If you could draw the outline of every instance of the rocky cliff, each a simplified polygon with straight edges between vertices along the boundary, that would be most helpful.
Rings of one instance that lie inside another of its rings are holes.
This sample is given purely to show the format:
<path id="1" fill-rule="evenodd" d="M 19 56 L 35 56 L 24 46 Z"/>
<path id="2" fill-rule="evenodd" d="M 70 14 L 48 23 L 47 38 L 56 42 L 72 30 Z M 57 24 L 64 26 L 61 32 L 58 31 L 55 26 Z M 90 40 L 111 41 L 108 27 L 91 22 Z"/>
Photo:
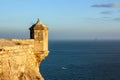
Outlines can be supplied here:
<path id="1" fill-rule="evenodd" d="M 0 39 L 0 80 L 44 80 L 40 73 L 39 72 L 39 66 L 41 62 L 48 54 L 48 52 L 39 53 L 35 54 L 34 51 L 34 39 Z"/>

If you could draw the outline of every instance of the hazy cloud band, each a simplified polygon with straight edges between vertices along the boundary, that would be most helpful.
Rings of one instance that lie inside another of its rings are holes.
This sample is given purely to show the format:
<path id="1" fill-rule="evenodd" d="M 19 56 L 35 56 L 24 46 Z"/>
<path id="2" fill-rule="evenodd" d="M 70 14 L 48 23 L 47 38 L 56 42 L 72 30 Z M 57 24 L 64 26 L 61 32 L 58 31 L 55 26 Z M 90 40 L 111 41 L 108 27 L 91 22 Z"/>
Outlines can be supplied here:
<path id="1" fill-rule="evenodd" d="M 120 7 L 120 2 L 116 2 L 116 3 L 104 4 L 97 4 L 90 6 L 93 7 L 106 7 L 110 8 L 115 7 Z"/>

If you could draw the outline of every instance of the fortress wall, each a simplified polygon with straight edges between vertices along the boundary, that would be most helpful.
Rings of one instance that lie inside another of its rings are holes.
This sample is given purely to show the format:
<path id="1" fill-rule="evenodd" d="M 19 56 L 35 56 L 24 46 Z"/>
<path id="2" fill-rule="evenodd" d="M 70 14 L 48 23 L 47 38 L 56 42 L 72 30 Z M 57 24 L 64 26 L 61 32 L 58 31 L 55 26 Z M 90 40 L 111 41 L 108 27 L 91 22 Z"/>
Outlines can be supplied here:
<path id="1" fill-rule="evenodd" d="M 36 57 L 36 55 L 34 53 L 34 47 L 33 43 L 34 41 L 29 39 L 27 40 L 19 39 L 5 40 L 6 39 L 2 40 L 2 43 L 10 43 L 0 47 L 0 80 L 44 80 L 40 73 L 39 72 L 39 65 L 40 61 L 39 63 L 38 60 L 40 57 Z M 22 43 L 18 45 L 19 44 L 16 44 L 16 42 Z M 0 41 L 1 43 L 1 39 Z"/>
<path id="2" fill-rule="evenodd" d="M 20 44 L 25 44 L 34 45 L 34 39 L 10 39 L 14 42 Z"/>
<path id="3" fill-rule="evenodd" d="M 0 39 L 0 80 L 44 80 L 39 71 L 39 66 L 42 60 L 45 59 L 46 55 L 47 57 L 49 52 L 48 49 L 48 31 L 47 27 L 42 24 L 41 23 L 39 19 L 38 19 L 37 23 L 31 26 L 30 31 L 30 36 L 34 36 L 30 38 L 35 38 L 33 39 Z"/>
<path id="4" fill-rule="evenodd" d="M 6 52 L 8 53 L 17 53 L 15 54 L 25 52 L 34 53 L 34 46 L 32 45 L 16 45 L 11 47 L 7 46 L 9 47 L 5 46 L 7 47 L 2 47 L 1 50 L 0 54 L 2 52 L 8 51 Z"/>

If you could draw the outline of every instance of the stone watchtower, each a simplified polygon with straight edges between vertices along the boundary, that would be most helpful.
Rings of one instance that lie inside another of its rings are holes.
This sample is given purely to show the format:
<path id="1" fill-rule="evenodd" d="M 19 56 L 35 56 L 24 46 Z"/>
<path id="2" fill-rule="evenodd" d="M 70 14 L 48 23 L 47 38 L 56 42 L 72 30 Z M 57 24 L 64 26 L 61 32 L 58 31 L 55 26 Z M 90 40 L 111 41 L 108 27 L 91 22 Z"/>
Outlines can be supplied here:
<path id="1" fill-rule="evenodd" d="M 39 69 L 41 61 L 47 56 L 49 51 L 48 50 L 48 30 L 47 26 L 43 25 L 40 21 L 39 18 L 38 21 L 29 28 L 30 30 L 30 39 L 0 39 L 0 80 L 44 80 L 44 79 L 40 73 L 39 71 L 40 71 Z"/>
<path id="2" fill-rule="evenodd" d="M 39 19 L 38 20 L 38 21 L 29 28 L 30 30 L 30 39 L 34 39 L 34 53 L 39 55 L 40 54 L 41 55 L 42 53 L 44 57 L 46 55 L 47 56 L 49 51 L 48 50 L 48 30 L 47 26 L 41 23 Z"/>

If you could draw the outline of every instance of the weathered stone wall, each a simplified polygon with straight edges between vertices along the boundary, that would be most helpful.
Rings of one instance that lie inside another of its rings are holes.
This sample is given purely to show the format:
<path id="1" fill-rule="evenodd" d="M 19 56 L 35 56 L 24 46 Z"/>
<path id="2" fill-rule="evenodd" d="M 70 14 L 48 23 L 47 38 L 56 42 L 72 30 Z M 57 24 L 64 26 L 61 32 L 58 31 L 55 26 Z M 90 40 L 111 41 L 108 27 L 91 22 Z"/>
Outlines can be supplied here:
<path id="1" fill-rule="evenodd" d="M 15 43 L 19 45 L 19 44 L 28 45 L 26 44 L 30 45 L 34 45 L 34 39 L 11 39 L 11 41 L 13 41 Z M 9 40 L 9 39 L 8 38 L 8 40 Z"/>
<path id="2" fill-rule="evenodd" d="M 40 53 L 35 54 L 34 51 L 34 40 L 32 39 L 0 39 L 0 80 L 44 80 L 43 78 L 39 72 L 39 65 L 44 58 L 48 55 L 48 52 L 42 52 L 39 54 Z"/>

